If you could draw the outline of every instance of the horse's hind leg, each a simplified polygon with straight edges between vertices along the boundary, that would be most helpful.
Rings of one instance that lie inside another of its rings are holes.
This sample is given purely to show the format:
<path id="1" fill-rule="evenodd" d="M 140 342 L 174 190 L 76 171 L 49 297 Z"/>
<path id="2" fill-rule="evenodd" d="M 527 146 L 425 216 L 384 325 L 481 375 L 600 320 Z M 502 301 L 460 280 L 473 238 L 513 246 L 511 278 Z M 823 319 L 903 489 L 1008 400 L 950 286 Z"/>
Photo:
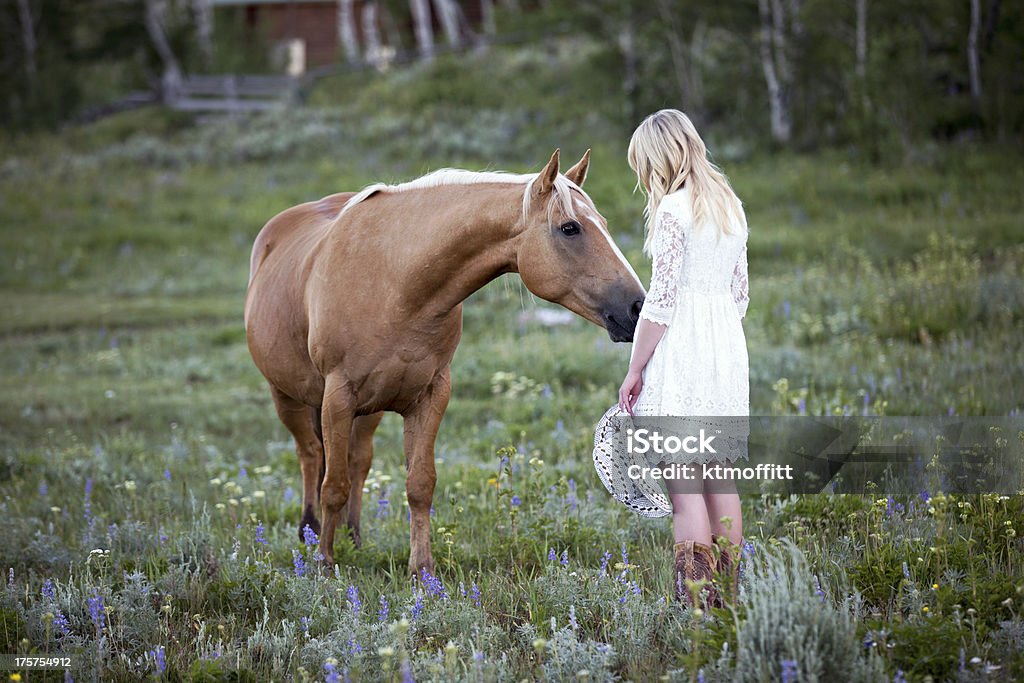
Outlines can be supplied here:
<path id="1" fill-rule="evenodd" d="M 373 435 L 383 416 L 383 412 L 357 417 L 353 422 L 349 451 L 349 465 L 351 488 L 347 503 L 345 516 L 350 534 L 356 547 L 361 547 L 360 522 L 363 487 L 373 459 Z"/>
<path id="2" fill-rule="evenodd" d="M 314 414 L 309 406 L 290 397 L 271 385 L 271 393 L 280 420 L 293 435 L 302 475 L 303 489 L 302 507 L 303 513 L 299 528 L 299 538 L 302 539 L 304 526 L 309 525 L 314 532 L 320 534 L 320 523 L 318 519 L 320 483 L 323 477 L 324 451 L 318 421 L 314 421 Z"/>

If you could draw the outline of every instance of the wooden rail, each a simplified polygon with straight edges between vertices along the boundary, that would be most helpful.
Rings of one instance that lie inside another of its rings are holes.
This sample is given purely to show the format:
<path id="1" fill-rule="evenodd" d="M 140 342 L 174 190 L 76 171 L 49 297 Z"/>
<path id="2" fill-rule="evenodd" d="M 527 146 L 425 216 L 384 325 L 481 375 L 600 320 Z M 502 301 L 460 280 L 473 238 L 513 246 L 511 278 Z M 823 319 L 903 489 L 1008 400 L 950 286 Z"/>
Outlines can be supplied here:
<path id="1" fill-rule="evenodd" d="M 297 80 L 288 76 L 264 75 L 193 75 L 184 77 L 167 102 L 173 109 L 184 111 L 220 111 L 235 112 L 265 110 L 278 106 L 294 95 L 298 85 Z"/>

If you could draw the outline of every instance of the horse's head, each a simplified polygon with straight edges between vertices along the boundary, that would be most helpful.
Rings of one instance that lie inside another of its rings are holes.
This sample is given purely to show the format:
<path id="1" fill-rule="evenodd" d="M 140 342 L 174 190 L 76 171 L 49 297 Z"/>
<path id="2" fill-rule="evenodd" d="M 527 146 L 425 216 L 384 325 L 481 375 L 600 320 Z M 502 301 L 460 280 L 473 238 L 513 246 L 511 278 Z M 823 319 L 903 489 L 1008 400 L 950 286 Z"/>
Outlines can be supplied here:
<path id="1" fill-rule="evenodd" d="M 607 330 L 613 342 L 632 341 L 645 293 L 638 277 L 614 242 L 607 228 L 607 222 L 581 188 L 586 177 L 589 164 L 589 149 L 580 161 L 563 175 L 559 174 L 559 153 L 557 149 L 545 167 L 528 185 L 524 199 L 522 224 L 517 247 L 517 269 L 526 287 L 537 296 L 561 305 Z"/>

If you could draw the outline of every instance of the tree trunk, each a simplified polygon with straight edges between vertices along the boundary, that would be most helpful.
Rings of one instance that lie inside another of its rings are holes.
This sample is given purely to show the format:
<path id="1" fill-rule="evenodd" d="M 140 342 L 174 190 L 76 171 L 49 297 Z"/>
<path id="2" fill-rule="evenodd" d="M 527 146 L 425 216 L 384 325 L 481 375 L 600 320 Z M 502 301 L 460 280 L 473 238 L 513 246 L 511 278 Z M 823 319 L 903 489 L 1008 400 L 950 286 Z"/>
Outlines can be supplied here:
<path id="1" fill-rule="evenodd" d="M 982 93 L 982 88 L 980 72 L 980 63 L 978 51 L 978 34 L 981 21 L 980 0 L 970 0 L 971 19 L 968 35 L 967 57 L 968 61 L 971 97 L 976 104 L 980 104 Z"/>
<path id="2" fill-rule="evenodd" d="M 29 0 L 18 0 L 19 17 L 22 31 L 22 38 L 25 56 L 25 70 L 30 86 L 34 84 L 37 68 L 36 58 L 37 50 L 37 43 L 34 22 L 29 4 Z"/>
<path id="3" fill-rule="evenodd" d="M 459 26 L 458 8 L 454 6 L 454 0 L 433 0 L 434 7 L 446 36 L 446 40 L 450 48 L 454 50 L 461 48 L 462 44 Z"/>
<path id="4" fill-rule="evenodd" d="M 338 0 L 337 28 L 339 41 L 342 47 L 347 64 L 354 65 L 359 62 L 359 48 L 356 33 L 353 12 L 353 0 Z"/>
<path id="5" fill-rule="evenodd" d="M 867 35 L 867 0 L 857 0 L 856 5 L 856 45 L 855 49 L 856 55 L 856 75 L 862 82 L 866 77 Z"/>
<path id="6" fill-rule="evenodd" d="M 429 3 L 429 0 L 410 0 L 412 14 L 415 26 L 415 32 L 419 53 L 422 60 L 427 61 L 433 59 L 434 53 L 433 33 Z"/>
<path id="7" fill-rule="evenodd" d="M 769 6 L 769 0 L 758 0 L 761 27 L 759 37 L 761 60 L 768 91 L 771 134 L 776 141 L 784 143 L 790 141 L 792 129 L 787 92 L 788 67 L 783 56 L 780 64 L 779 56 L 785 47 L 785 41 L 781 29 L 781 2 L 774 0 L 774 6 Z"/>
<path id="8" fill-rule="evenodd" d="M 381 68 L 382 55 L 380 34 L 378 22 L 378 5 L 376 0 L 370 0 L 364 5 L 362 13 L 362 25 L 365 48 L 365 58 L 367 62 L 376 68 Z"/>
<path id="9" fill-rule="evenodd" d="M 192 0 L 192 8 L 195 19 L 196 38 L 204 64 L 207 68 L 211 68 L 213 64 L 213 24 L 214 18 L 213 13 L 212 0 Z"/>
<path id="10" fill-rule="evenodd" d="M 169 103 L 175 100 L 181 88 L 182 75 L 180 67 L 170 45 L 165 29 L 167 4 L 166 0 L 146 0 L 145 13 L 145 22 L 147 30 L 155 48 L 164 65 L 161 94 L 164 101 Z"/>
<path id="11" fill-rule="evenodd" d="M 632 16 L 628 16 L 622 26 L 618 39 L 620 49 L 623 55 L 624 63 L 624 69 L 623 90 L 626 102 L 626 117 L 629 125 L 635 125 L 637 116 L 636 94 L 638 85 L 637 60 L 634 29 Z"/>
<path id="12" fill-rule="evenodd" d="M 687 46 L 682 37 L 683 30 L 678 18 L 678 13 L 673 10 L 668 0 L 658 0 L 657 4 L 660 15 L 666 29 L 664 34 L 669 48 L 669 52 L 682 106 L 691 113 L 702 108 L 702 91 L 700 74 L 696 63 L 698 54 L 694 44 L 705 28 L 703 20 L 698 20 L 695 24 L 691 44 Z"/>
<path id="13" fill-rule="evenodd" d="M 481 12 L 481 20 L 484 33 L 487 38 L 493 38 L 496 34 L 496 25 L 495 21 L 493 0 L 480 0 Z"/>

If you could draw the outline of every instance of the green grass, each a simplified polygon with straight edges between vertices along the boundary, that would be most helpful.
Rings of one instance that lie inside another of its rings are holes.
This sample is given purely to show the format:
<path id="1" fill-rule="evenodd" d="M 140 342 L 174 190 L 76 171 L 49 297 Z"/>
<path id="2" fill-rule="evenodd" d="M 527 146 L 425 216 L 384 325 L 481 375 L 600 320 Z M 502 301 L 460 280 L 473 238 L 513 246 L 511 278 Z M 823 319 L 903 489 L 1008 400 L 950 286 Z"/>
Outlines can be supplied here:
<path id="1" fill-rule="evenodd" d="M 669 603 L 670 535 L 667 523 L 640 519 L 611 503 L 590 466 L 591 426 L 613 399 L 629 353 L 583 320 L 550 331 L 518 317 L 539 305 L 511 275 L 482 289 L 465 306 L 465 336 L 453 363 L 454 395 L 439 436 L 433 550 L 447 598 L 409 582 L 400 419 L 390 414 L 381 425 L 364 511 L 363 549 L 338 541 L 339 577 L 295 576 L 294 553 L 312 562 L 297 540 L 299 476 L 291 444 L 247 351 L 241 321 L 250 242 L 267 217 L 295 203 L 382 179 L 404 179 L 443 165 L 535 170 L 559 143 L 567 159 L 595 147 L 588 189 L 643 279 L 651 272 L 641 253 L 640 198 L 608 123 L 589 130 L 555 111 L 545 128 L 544 95 L 512 92 L 508 101 L 462 98 L 464 88 L 491 88 L 492 78 L 461 84 L 444 60 L 423 78 L 452 87 L 432 102 L 413 74 L 396 74 L 337 107 L 191 127 L 162 111 L 138 112 L 60 135 L 8 143 L 0 199 L 0 566 L 13 569 L 13 582 L 0 595 L 0 630 L 7 652 L 66 652 L 78 658 L 76 679 L 133 680 L 156 673 L 155 648 L 165 647 L 166 678 L 204 680 L 324 679 L 328 657 L 363 680 L 388 679 L 410 666 L 417 680 L 510 680 L 572 677 L 691 680 L 702 667 L 708 680 L 730 680 L 757 659 L 778 679 L 784 658 L 797 660 L 804 676 L 853 677 L 815 662 L 827 641 L 785 636 L 807 620 L 820 621 L 852 656 L 844 666 L 902 670 L 912 680 L 1010 680 L 1023 675 L 1021 497 L 899 499 L 903 512 L 857 497 L 748 498 L 743 507 L 755 557 L 744 580 L 750 602 L 703 622 Z M 909 161 L 871 168 L 838 151 L 811 156 L 755 156 L 725 163 L 750 219 L 751 304 L 745 327 L 751 352 L 752 412 L 831 414 L 861 410 L 865 395 L 874 414 L 1005 415 L 1021 409 L 1024 326 L 1021 171 L 1015 154 L 992 149 L 934 148 Z M 747 638 L 762 613 L 783 614 L 778 641 Z M 313 94 L 313 103 L 339 103 L 347 89 L 343 80 Z M 792 581 L 770 591 L 772 561 L 790 567 Z M 368 115 L 372 107 L 401 91 L 399 104 Z M 108 610 L 94 621 L 88 601 L 99 596 Z M 410 145 L 399 133 L 405 121 L 422 139 Z M 412 121 L 402 111 L 423 106 L 432 114 Z M 68 620 L 67 636 L 52 623 L 58 613 Z M 512 59 L 502 69 L 536 69 Z"/>

